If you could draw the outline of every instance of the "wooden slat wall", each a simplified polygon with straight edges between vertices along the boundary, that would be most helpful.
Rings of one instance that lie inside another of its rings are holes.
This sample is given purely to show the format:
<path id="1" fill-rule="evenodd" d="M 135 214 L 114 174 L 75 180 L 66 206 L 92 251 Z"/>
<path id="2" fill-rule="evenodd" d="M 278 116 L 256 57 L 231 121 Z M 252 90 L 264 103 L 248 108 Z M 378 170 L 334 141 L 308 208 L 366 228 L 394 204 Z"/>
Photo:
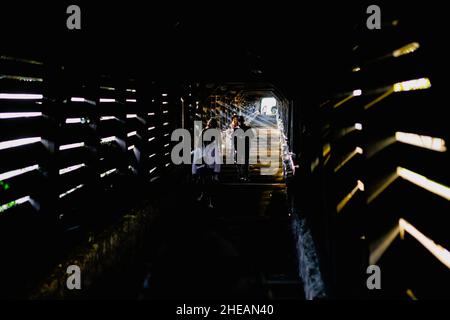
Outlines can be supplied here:
<path id="1" fill-rule="evenodd" d="M 325 98 L 318 109 L 318 118 L 322 126 L 317 132 L 322 149 L 310 160 L 311 174 L 321 179 L 322 209 L 331 225 L 328 241 L 331 277 L 337 295 L 360 297 L 362 296 L 419 298 L 450 296 L 445 286 L 449 279 L 450 270 L 410 235 L 401 241 L 398 232 L 399 219 L 403 218 L 429 238 L 446 248 L 450 249 L 450 240 L 445 220 L 450 208 L 448 195 L 440 196 L 399 176 L 397 170 L 400 166 L 442 185 L 448 194 L 450 179 L 448 150 L 436 151 L 398 141 L 395 136 L 398 132 L 442 139 L 448 144 L 449 138 L 448 119 L 445 108 L 446 100 L 446 79 L 440 68 L 442 61 L 442 51 L 437 47 L 426 21 L 400 20 L 400 23 L 385 21 L 382 30 L 372 32 L 362 26 L 355 36 L 355 47 L 351 50 L 353 69 L 342 75 L 342 83 L 336 85 L 338 94 Z M 368 291 L 366 285 L 366 266 L 375 263 L 381 268 L 382 290 Z M 388 94 L 395 84 L 416 79 L 429 79 L 432 87 Z M 417 50 L 395 57 L 393 52 L 407 45 Z M 377 252 L 384 252 L 380 259 L 374 259 Z"/>
<path id="2" fill-rule="evenodd" d="M 41 264 L 50 264 L 61 255 L 78 236 L 114 220 L 117 215 L 124 214 L 138 194 L 145 194 L 147 189 L 172 171 L 170 152 L 172 147 L 171 134 L 174 129 L 182 127 L 181 98 L 183 94 L 176 84 L 169 85 L 150 81 L 146 78 L 133 79 L 115 75 L 100 74 L 95 71 L 83 71 L 71 66 L 70 61 L 64 66 L 24 59 L 14 56 L 1 55 L 0 62 L 0 194 L 0 233 L 6 260 L 12 261 L 3 267 L 10 272 L 23 260 L 35 259 Z M 42 95 L 34 99 L 17 99 L 25 96 L 12 96 L 10 94 L 28 94 Z M 13 141 L 29 142 L 21 146 L 12 146 Z M 26 174 L 13 170 L 26 169 Z M 31 138 L 36 140 L 17 140 Z M 151 192 L 145 196 L 151 197 Z"/>

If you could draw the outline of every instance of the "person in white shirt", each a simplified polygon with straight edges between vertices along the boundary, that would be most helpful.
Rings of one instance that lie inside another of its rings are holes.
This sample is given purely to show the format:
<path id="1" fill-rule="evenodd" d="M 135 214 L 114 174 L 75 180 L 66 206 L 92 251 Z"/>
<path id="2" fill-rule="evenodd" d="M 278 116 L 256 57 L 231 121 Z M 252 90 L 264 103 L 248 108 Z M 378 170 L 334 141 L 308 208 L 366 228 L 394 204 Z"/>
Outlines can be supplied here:
<path id="1" fill-rule="evenodd" d="M 213 208 L 214 207 L 213 203 L 212 188 L 213 183 L 217 183 L 219 180 L 219 174 L 221 170 L 221 165 L 222 161 L 221 154 L 221 134 L 218 128 L 218 124 L 217 119 L 213 118 L 208 121 L 207 126 L 203 129 L 201 134 L 200 145 L 194 150 L 194 154 L 192 166 L 192 173 L 200 185 L 200 196 L 196 199 L 199 201 L 206 199 L 209 208 Z M 213 131 L 209 141 L 204 140 L 205 133 L 210 129 L 217 130 L 216 135 Z"/>

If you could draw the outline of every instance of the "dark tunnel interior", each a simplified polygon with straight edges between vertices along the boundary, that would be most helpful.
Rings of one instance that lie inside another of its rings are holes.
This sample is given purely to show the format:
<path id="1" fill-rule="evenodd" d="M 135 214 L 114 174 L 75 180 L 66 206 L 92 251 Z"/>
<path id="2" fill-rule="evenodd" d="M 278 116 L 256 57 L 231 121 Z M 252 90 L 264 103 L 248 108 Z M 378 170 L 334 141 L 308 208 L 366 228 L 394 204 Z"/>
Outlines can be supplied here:
<path id="1" fill-rule="evenodd" d="M 445 10 L 441 2 L 417 3 L 402 1 L 235 2 L 79 2 L 81 29 L 68 29 L 68 2 L 53 3 L 5 1 L 0 4 L 0 200 L 0 300 L 86 300 L 90 299 L 175 300 L 253 299 L 258 301 L 359 299 L 368 300 L 449 299 L 450 240 L 445 222 L 449 210 L 450 190 L 447 101 L 448 69 Z M 367 8 L 375 4 L 381 11 L 379 28 L 369 29 Z M 205 150 L 214 145 L 214 164 L 205 163 Z M 218 134 L 215 139 L 195 143 L 211 129 Z M 239 144 L 245 154 L 239 163 Z M 253 135 L 239 137 L 239 130 Z"/>

